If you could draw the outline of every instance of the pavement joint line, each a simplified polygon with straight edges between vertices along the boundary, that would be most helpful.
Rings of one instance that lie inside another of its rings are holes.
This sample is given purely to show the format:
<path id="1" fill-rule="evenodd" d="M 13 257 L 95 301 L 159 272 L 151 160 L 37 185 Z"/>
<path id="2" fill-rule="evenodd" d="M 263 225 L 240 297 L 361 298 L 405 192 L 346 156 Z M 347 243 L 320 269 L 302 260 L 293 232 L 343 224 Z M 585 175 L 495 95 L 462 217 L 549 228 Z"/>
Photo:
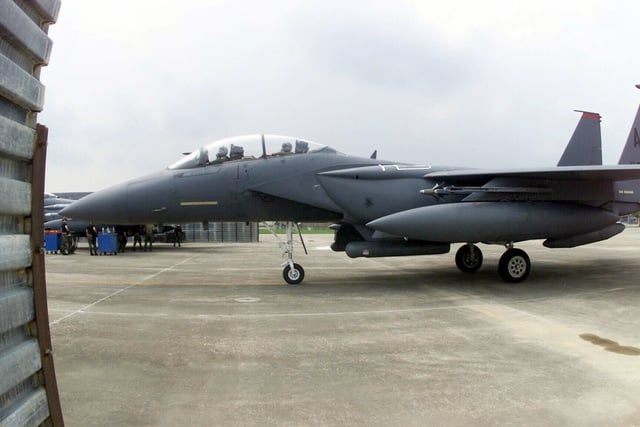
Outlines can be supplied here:
<path id="1" fill-rule="evenodd" d="M 129 289 L 145 282 L 161 274 L 171 270 L 180 265 L 195 258 L 199 254 L 196 254 L 177 263 L 171 266 L 165 268 L 146 277 L 139 282 L 130 285 L 120 289 L 106 296 L 101 298 L 96 301 L 70 313 L 60 318 L 50 322 L 50 326 L 55 325 L 71 317 L 80 313 L 84 313 L 88 309 Z"/>
<path id="2" fill-rule="evenodd" d="M 398 309 L 382 310 L 339 311 L 331 312 L 306 312 L 274 313 L 241 313 L 219 314 L 181 314 L 172 317 L 165 313 L 106 312 L 100 311 L 93 311 L 87 314 L 105 316 L 114 316 L 121 317 L 125 316 L 136 317 L 165 318 L 169 318 L 172 320 L 192 320 L 196 319 L 201 320 L 250 319 L 285 318 L 320 317 L 332 317 L 356 315 L 382 315 L 391 314 L 414 313 L 443 310 L 456 309 L 468 309 L 481 304 L 466 304 L 462 305 L 451 305 L 428 307 L 419 307 Z"/>
<path id="3" fill-rule="evenodd" d="M 509 306 L 508 304 L 524 304 L 543 301 L 550 298 L 544 297 L 519 300 L 496 301 L 492 300 L 474 299 L 478 302 L 457 305 L 453 304 L 428 307 L 416 307 L 382 310 L 367 310 L 323 312 L 257 313 L 204 314 L 200 313 L 192 314 L 180 314 L 173 317 L 166 313 L 114 312 L 93 311 L 89 313 L 85 313 L 83 309 L 74 311 L 69 315 L 63 317 L 56 322 L 75 314 L 84 313 L 103 316 L 165 318 L 173 320 L 195 320 L 254 319 L 281 318 L 323 317 L 358 315 L 381 315 L 424 312 L 444 310 L 476 309 L 488 306 L 500 306 L 517 313 L 548 322 L 544 317 Z M 612 292 L 612 289 L 594 292 L 580 292 L 572 294 L 572 296 L 596 293 Z M 54 312 L 64 312 L 68 310 L 50 310 Z M 119 291 L 123 291 L 135 285 L 131 285 Z M 625 288 L 616 288 L 620 290 Z"/>

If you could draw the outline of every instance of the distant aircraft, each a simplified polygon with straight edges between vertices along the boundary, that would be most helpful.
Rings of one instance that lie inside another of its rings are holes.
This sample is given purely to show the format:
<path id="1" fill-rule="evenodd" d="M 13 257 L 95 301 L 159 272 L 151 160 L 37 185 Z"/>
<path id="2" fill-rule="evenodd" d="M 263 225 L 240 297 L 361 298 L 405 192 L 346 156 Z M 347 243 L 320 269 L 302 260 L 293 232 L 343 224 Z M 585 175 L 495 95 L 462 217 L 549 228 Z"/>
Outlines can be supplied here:
<path id="1" fill-rule="evenodd" d="M 51 193 L 44 193 L 44 221 L 59 219 L 63 218 L 57 213 L 61 210 L 71 204 L 74 200 L 59 197 L 55 194 Z"/>
<path id="2" fill-rule="evenodd" d="M 640 211 L 640 166 L 630 165 L 604 166 L 582 165 L 600 159 L 597 148 L 583 159 L 572 151 L 560 160 L 561 167 L 525 169 L 468 169 L 456 167 L 404 164 L 345 155 L 329 147 L 290 137 L 265 135 L 255 135 L 225 139 L 202 147 L 162 171 L 110 187 L 83 198 L 63 210 L 66 216 L 116 224 L 193 222 L 202 221 L 288 221 L 283 278 L 290 284 L 300 283 L 304 277 L 304 269 L 292 259 L 292 222 L 334 221 L 335 239 L 331 247 L 352 257 L 375 257 L 441 254 L 449 252 L 451 243 L 464 243 L 454 257 L 460 271 L 471 273 L 482 267 L 483 255 L 476 243 L 505 245 L 506 250 L 500 259 L 498 271 L 503 280 L 514 283 L 525 280 L 532 267 L 528 255 L 513 244 L 526 240 L 545 239 L 543 245 L 550 248 L 568 248 L 608 239 L 624 230 L 618 216 Z M 625 163 L 639 163 L 640 145 L 636 138 L 639 119 L 637 115 L 624 153 Z M 599 149 L 599 116 L 583 113 L 582 118 L 597 122 L 597 144 Z M 593 130 L 587 140 L 574 140 L 578 147 L 592 147 Z"/>
<path id="3" fill-rule="evenodd" d="M 44 218 L 44 227 L 46 231 L 58 231 L 61 229 L 63 217 L 59 212 L 64 208 L 77 200 L 62 198 L 55 194 L 51 193 L 44 193 L 44 207 L 45 211 Z M 72 243 L 72 247 L 75 252 L 77 245 L 77 237 L 86 237 L 86 230 L 91 222 L 81 220 L 68 218 L 68 225 L 70 234 L 73 238 Z M 93 224 L 99 231 L 108 229 L 116 231 L 116 227 L 128 236 L 132 236 L 144 226 L 144 224 L 127 224 L 121 225 L 110 222 L 103 224 Z M 161 224 L 154 228 L 154 239 L 162 241 L 167 239 L 167 234 L 173 232 L 174 226 Z"/>
<path id="4" fill-rule="evenodd" d="M 141 231 L 144 225 L 140 224 L 129 224 L 123 225 L 109 223 L 105 224 L 93 224 L 99 232 L 106 230 L 113 232 L 122 232 L 127 236 L 132 236 L 137 232 Z M 77 246 L 77 237 L 86 237 L 86 229 L 92 222 L 70 218 L 67 222 L 69 227 L 70 233 L 73 238 L 73 245 L 74 251 Z M 166 241 L 168 234 L 173 235 L 174 226 L 161 224 L 154 227 L 154 240 L 159 241 Z M 51 230 L 60 231 L 62 224 L 62 218 L 48 221 L 44 223 L 45 230 Z"/>

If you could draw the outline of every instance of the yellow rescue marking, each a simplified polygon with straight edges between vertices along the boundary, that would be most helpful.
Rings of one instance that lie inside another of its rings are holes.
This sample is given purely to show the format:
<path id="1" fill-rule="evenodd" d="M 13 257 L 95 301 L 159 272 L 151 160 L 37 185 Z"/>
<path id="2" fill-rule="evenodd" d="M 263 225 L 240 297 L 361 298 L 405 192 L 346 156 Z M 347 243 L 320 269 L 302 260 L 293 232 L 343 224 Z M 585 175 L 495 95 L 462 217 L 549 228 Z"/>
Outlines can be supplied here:
<path id="1" fill-rule="evenodd" d="M 180 202 L 181 207 L 182 206 L 211 206 L 218 205 L 218 201 L 195 201 L 191 202 Z"/>

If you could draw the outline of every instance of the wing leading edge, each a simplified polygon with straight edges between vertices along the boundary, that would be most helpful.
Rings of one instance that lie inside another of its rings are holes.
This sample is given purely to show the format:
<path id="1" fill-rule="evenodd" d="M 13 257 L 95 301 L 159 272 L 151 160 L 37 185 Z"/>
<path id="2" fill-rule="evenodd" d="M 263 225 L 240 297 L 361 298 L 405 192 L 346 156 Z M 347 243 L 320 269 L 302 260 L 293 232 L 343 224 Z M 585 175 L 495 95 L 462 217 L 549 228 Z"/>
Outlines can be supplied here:
<path id="1" fill-rule="evenodd" d="M 473 169 L 440 171 L 425 174 L 423 178 L 434 180 L 445 180 L 449 182 L 457 182 L 483 180 L 488 180 L 496 178 L 517 178 L 545 180 L 590 181 L 620 181 L 640 179 L 640 165 L 615 165 L 613 166 L 578 166 L 545 168 L 525 169 L 508 169 L 478 170 Z"/>

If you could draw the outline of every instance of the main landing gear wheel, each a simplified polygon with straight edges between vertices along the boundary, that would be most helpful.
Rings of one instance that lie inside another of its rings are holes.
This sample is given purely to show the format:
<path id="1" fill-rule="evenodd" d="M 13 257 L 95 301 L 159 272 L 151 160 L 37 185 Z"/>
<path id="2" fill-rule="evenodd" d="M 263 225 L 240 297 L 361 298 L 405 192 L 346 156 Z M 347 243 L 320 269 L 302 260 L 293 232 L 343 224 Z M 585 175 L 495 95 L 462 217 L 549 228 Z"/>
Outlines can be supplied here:
<path id="1" fill-rule="evenodd" d="M 520 282 L 526 279 L 529 275 L 531 266 L 529 256 L 522 250 L 513 248 L 509 248 L 502 256 L 499 261 L 499 273 L 501 277 L 505 282 L 514 283 Z"/>
<path id="2" fill-rule="evenodd" d="M 482 266 L 483 260 L 483 256 L 481 250 L 476 246 L 472 244 L 467 244 L 460 247 L 456 253 L 455 259 L 456 265 L 462 272 L 470 273 L 474 273 Z"/>
<path id="3" fill-rule="evenodd" d="M 298 264 L 294 263 L 293 266 L 289 265 L 286 266 L 283 271 L 283 278 L 287 283 L 292 285 L 299 284 L 303 281 L 304 277 L 304 269 Z"/>

